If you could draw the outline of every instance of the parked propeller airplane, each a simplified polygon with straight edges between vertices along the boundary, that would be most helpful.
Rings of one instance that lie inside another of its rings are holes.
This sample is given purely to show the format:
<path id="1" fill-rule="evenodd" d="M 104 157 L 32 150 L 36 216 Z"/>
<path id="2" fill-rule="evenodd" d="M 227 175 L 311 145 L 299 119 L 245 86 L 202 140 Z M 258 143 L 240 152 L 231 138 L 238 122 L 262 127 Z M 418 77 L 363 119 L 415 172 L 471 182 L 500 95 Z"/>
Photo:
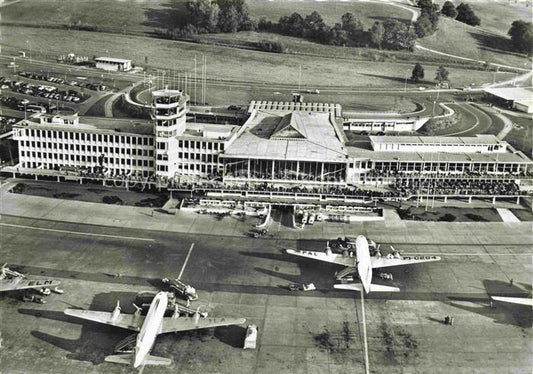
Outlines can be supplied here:
<path id="1" fill-rule="evenodd" d="M 439 261 L 441 257 L 435 256 L 426 256 L 402 257 L 395 251 L 395 256 L 386 257 L 376 256 L 370 256 L 369 244 L 365 236 L 361 235 L 357 237 L 355 244 L 355 258 L 352 251 L 349 255 L 333 253 L 329 247 L 325 252 L 306 251 L 289 249 L 285 250 L 288 254 L 315 259 L 320 261 L 332 263 L 345 266 L 347 267 L 336 274 L 337 279 L 341 279 L 346 276 L 353 273 L 357 273 L 361 281 L 361 284 L 356 283 L 348 284 L 335 284 L 334 287 L 338 289 L 355 290 L 360 292 L 363 288 L 366 293 L 373 292 L 398 292 L 400 288 L 388 286 L 372 284 L 372 269 L 396 266 L 413 264 L 426 262 Z"/>
<path id="2" fill-rule="evenodd" d="M 171 317 L 164 317 L 168 302 L 167 293 L 162 291 L 157 294 L 150 305 L 146 316 L 141 316 L 141 308 L 136 307 L 137 311 L 133 314 L 121 314 L 121 309 L 118 302 L 113 312 L 105 312 L 85 310 L 67 309 L 63 312 L 67 315 L 96 322 L 132 330 L 138 332 L 132 353 L 121 354 L 106 356 L 105 361 L 124 364 L 131 364 L 136 368 L 142 365 L 171 365 L 171 360 L 163 357 L 153 356 L 149 354 L 158 334 L 216 327 L 221 326 L 244 324 L 246 320 L 242 318 L 202 318 L 198 312 L 192 317 L 180 317 L 178 313 Z"/>
<path id="3" fill-rule="evenodd" d="M 0 277 L 0 292 L 4 292 L 20 290 L 49 288 L 55 287 L 60 284 L 60 281 L 45 279 L 26 279 L 25 275 L 16 271 L 9 269 L 5 263 L 1 268 Z"/>

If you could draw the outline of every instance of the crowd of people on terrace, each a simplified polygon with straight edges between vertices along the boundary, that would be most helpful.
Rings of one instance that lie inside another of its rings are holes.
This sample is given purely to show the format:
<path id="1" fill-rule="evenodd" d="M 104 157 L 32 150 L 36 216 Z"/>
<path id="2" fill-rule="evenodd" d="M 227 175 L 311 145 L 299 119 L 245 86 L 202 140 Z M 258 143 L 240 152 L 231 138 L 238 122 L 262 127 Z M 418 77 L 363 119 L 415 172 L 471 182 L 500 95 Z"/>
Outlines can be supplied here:
<path id="1" fill-rule="evenodd" d="M 519 186 L 513 181 L 474 180 L 431 180 L 409 179 L 398 179 L 395 185 L 395 189 L 401 196 L 405 196 L 428 193 L 438 195 L 515 195 L 519 194 Z"/>
<path id="2" fill-rule="evenodd" d="M 462 178 L 467 177 L 474 178 L 478 177 L 501 178 L 505 178 L 521 176 L 533 176 L 533 170 L 528 170 L 526 171 L 522 170 L 518 172 L 503 171 L 491 172 L 486 171 L 466 170 L 464 172 L 460 171 L 445 171 L 441 170 L 437 171 L 412 171 L 386 170 L 374 169 L 369 171 L 364 175 L 368 178 L 396 178 L 400 177 L 421 178 L 441 178 L 445 179 L 454 178 Z"/>
<path id="3" fill-rule="evenodd" d="M 394 185 L 378 189 L 364 188 L 353 186 L 325 185 L 284 184 L 264 182 L 260 183 L 246 183 L 242 184 L 222 182 L 220 176 L 212 175 L 209 180 L 186 176 L 170 178 L 153 175 L 146 177 L 137 175 L 119 174 L 114 175 L 109 173 L 93 172 L 86 170 L 63 170 L 65 175 L 75 175 L 89 179 L 106 181 L 110 185 L 119 183 L 121 185 L 128 183 L 128 187 L 133 187 L 138 183 L 151 187 L 202 192 L 214 191 L 223 192 L 237 191 L 242 192 L 246 191 L 257 194 L 262 192 L 292 195 L 297 194 L 301 196 L 309 195 L 340 196 L 353 197 L 366 199 L 371 198 L 402 198 L 422 194 L 451 195 L 519 195 L 519 188 L 515 181 L 487 179 L 415 179 L 407 177 L 398 177 Z"/>

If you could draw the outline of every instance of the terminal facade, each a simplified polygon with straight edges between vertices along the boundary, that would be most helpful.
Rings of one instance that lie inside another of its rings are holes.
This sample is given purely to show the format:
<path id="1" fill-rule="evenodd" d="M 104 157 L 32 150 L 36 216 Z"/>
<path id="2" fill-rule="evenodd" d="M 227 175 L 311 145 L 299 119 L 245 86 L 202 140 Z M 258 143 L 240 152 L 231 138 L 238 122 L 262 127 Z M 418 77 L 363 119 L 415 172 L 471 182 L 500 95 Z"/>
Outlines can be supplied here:
<path id="1" fill-rule="evenodd" d="M 122 178 L 134 176 L 169 181 L 193 181 L 199 183 L 215 180 L 229 186 L 249 187 L 253 185 L 271 185 L 310 187 L 338 186 L 343 187 L 393 183 L 395 178 L 436 176 L 453 178 L 475 175 L 480 178 L 508 177 L 517 180 L 524 177 L 531 169 L 533 164 L 529 158 L 493 135 L 479 135 L 472 137 L 371 136 L 356 146 L 348 145 L 342 121 L 338 117 L 339 106 L 333 104 L 319 105 L 265 105 L 257 101 L 250 105 L 248 118 L 243 125 L 187 123 L 188 96 L 181 91 L 164 89 L 152 92 L 151 120 L 133 120 L 80 117 L 76 115 L 39 115 L 14 126 L 13 137 L 19 144 L 19 167 L 31 174 L 33 170 L 42 174 L 48 170 L 54 172 L 66 167 L 75 168 L 82 173 L 94 173 L 108 177 Z"/>

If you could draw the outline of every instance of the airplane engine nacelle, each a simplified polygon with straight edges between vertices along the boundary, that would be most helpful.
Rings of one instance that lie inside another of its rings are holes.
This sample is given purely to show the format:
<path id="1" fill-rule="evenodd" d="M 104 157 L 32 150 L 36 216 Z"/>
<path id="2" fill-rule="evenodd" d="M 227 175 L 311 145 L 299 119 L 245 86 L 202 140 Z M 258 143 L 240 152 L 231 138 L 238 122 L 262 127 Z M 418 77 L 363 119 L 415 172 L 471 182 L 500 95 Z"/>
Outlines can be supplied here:
<path id="1" fill-rule="evenodd" d="M 117 304 L 112 313 L 111 319 L 113 320 L 111 321 L 116 321 L 118 318 L 121 312 L 121 309 L 119 301 L 117 299 Z"/>
<path id="2" fill-rule="evenodd" d="M 331 249 L 331 248 L 328 247 L 325 252 L 327 256 L 331 256 L 333 253 Z"/>

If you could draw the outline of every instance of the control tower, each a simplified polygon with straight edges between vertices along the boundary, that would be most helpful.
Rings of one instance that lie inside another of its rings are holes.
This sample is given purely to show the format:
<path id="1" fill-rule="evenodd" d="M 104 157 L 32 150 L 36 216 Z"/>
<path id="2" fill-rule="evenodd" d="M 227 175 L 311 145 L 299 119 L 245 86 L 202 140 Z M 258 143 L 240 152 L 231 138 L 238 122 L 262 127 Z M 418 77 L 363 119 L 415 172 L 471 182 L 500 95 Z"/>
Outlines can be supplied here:
<path id="1" fill-rule="evenodd" d="M 187 104 L 190 97 L 179 90 L 173 90 L 166 88 L 161 90 L 152 91 L 152 100 L 151 117 L 155 122 L 155 128 L 154 132 L 156 145 L 155 150 L 155 157 L 156 175 L 160 176 L 173 177 L 177 171 L 178 147 L 178 141 L 176 137 L 182 135 L 186 128 L 186 114 L 188 110 Z"/>

